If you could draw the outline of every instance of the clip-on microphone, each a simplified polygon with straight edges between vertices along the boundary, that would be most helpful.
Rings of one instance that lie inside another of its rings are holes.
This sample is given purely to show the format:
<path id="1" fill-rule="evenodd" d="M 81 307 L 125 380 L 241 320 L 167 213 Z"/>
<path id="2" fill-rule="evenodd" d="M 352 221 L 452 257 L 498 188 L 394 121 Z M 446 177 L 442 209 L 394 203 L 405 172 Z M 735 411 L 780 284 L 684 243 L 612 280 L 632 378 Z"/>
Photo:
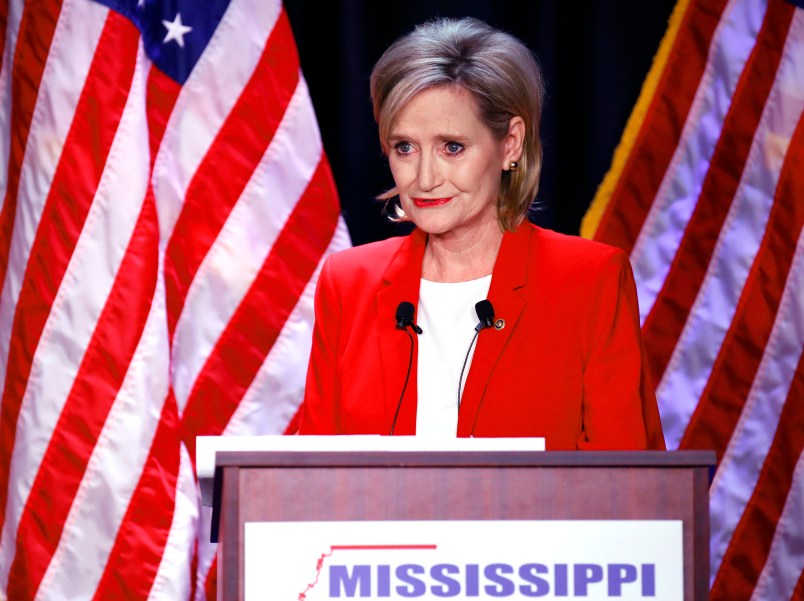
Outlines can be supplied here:
<path id="1" fill-rule="evenodd" d="M 414 344 L 413 337 L 408 328 L 410 327 L 417 334 L 423 334 L 422 329 L 416 325 L 413 319 L 415 309 L 412 303 L 405 301 L 399 303 L 396 312 L 396 328 L 404 330 L 410 339 L 410 355 L 408 368 L 404 384 L 396 410 L 390 432 L 391 437 L 393 435 L 395 427 L 400 410 L 405 391 L 407 387 L 412 366 Z"/>
<path id="2" fill-rule="evenodd" d="M 458 406 L 460 408 L 462 384 L 464 373 L 470 353 L 481 330 L 494 326 L 494 310 L 490 301 L 486 300 L 482 300 L 475 304 L 475 308 L 479 321 L 475 329 L 475 333 L 467 351 L 460 375 L 458 387 Z"/>

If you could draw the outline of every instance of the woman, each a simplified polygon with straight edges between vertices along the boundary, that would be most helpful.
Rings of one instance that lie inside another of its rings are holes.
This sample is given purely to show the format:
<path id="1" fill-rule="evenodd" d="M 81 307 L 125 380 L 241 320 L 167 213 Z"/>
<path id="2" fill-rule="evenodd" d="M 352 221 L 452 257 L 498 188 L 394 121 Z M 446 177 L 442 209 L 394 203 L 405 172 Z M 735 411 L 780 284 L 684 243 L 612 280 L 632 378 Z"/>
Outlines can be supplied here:
<path id="1" fill-rule="evenodd" d="M 474 19 L 442 20 L 424 24 L 392 45 L 375 65 L 371 79 L 371 94 L 383 148 L 397 186 L 380 198 L 399 198 L 393 209 L 396 218 L 416 224 L 413 234 L 351 249 L 330 257 L 323 266 L 316 294 L 316 325 L 299 432 L 310 434 L 410 434 L 440 436 L 544 436 L 548 449 L 605 448 L 664 448 L 657 408 L 642 357 L 635 286 L 627 257 L 615 248 L 542 230 L 524 219 L 537 191 L 541 160 L 539 128 L 543 90 L 541 74 L 530 52 L 515 38 Z M 408 382 L 410 347 L 405 317 L 397 321 L 396 310 L 405 300 L 415 305 L 415 318 L 423 331 L 416 338 Z M 493 304 L 495 327 L 480 328 L 474 306 L 485 298 Z"/>

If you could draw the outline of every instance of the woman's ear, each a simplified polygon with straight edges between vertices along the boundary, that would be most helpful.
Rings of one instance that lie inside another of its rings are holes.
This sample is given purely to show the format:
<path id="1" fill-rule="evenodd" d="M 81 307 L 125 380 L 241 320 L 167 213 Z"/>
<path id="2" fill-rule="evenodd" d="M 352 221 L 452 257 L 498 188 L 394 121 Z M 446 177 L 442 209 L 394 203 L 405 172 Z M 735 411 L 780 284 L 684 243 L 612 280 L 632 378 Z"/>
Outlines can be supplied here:
<path id="1" fill-rule="evenodd" d="M 508 132 L 503 140 L 504 159 L 502 166 L 503 170 L 508 170 L 511 162 L 520 160 L 522 155 L 525 135 L 525 127 L 524 120 L 519 116 L 515 116 L 510 119 L 509 123 Z"/>

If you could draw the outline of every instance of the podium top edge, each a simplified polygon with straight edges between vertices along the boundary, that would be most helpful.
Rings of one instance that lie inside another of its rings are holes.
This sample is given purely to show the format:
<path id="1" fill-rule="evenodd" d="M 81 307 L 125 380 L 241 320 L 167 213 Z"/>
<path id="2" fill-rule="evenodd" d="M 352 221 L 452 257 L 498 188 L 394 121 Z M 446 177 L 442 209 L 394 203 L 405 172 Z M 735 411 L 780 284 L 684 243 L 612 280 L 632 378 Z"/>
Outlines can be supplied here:
<path id="1" fill-rule="evenodd" d="M 216 468 L 237 467 L 246 468 L 269 467 L 445 467 L 630 467 L 712 467 L 716 465 L 715 451 L 481 451 L 438 451 L 432 452 L 410 451 L 345 451 L 341 452 L 277 451 L 217 451 L 216 456 Z"/>

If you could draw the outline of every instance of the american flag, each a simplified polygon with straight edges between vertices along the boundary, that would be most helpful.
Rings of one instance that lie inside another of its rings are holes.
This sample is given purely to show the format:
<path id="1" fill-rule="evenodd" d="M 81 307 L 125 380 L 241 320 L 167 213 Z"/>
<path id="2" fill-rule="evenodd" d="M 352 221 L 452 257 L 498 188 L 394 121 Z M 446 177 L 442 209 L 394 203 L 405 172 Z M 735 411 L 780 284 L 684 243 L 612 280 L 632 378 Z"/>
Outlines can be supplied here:
<path id="1" fill-rule="evenodd" d="M 0 179 L 0 599 L 214 599 L 215 552 L 201 518 L 194 470 L 195 436 L 201 434 L 281 434 L 291 424 L 302 395 L 311 337 L 313 288 L 324 255 L 350 245 L 287 18 L 279 0 L 110 0 L 102 4 L 85 0 L 9 0 L 0 4 Z"/>
<path id="2" fill-rule="evenodd" d="M 629 252 L 637 281 L 643 332 L 669 449 L 715 449 L 719 462 L 710 490 L 711 532 L 711 596 L 712 600 L 804 600 L 804 267 L 804 6 L 784 0 L 680 0 L 613 161 L 583 226 L 583 235 L 618 245 Z"/>

